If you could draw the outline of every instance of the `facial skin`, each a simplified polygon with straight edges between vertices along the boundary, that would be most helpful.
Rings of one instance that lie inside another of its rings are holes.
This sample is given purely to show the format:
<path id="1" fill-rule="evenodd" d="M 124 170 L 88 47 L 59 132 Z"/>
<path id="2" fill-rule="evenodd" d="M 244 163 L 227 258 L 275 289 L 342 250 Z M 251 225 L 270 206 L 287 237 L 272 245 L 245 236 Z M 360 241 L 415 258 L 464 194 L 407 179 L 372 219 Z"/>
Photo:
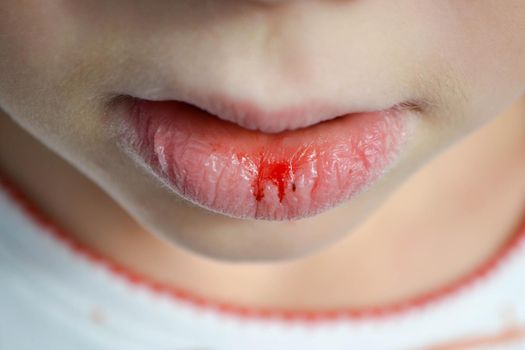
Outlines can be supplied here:
<path id="1" fill-rule="evenodd" d="M 93 1 L 80 3 L 5 0 L 0 6 L 0 105 L 17 123 L 70 162 L 107 192 L 149 230 L 201 255 L 231 260 L 290 259 L 316 251 L 350 232 L 420 167 L 446 148 L 493 118 L 525 92 L 525 4 L 520 0 L 467 2 L 405 1 L 315 1 L 305 2 L 207 1 L 196 5 L 194 1 Z M 347 203 L 317 216 L 293 222 L 270 222 L 234 219 L 197 207 L 167 190 L 155 177 L 140 167 L 119 148 L 104 119 L 112 116 L 112 98 L 122 94 L 151 99 L 172 99 L 176 89 L 204 92 L 218 91 L 235 97 L 251 99 L 262 106 L 284 106 L 288 100 L 320 97 L 333 101 L 350 101 L 361 109 L 409 100 L 419 101 L 419 117 L 414 134 L 401 157 L 392 170 L 372 187 Z"/>

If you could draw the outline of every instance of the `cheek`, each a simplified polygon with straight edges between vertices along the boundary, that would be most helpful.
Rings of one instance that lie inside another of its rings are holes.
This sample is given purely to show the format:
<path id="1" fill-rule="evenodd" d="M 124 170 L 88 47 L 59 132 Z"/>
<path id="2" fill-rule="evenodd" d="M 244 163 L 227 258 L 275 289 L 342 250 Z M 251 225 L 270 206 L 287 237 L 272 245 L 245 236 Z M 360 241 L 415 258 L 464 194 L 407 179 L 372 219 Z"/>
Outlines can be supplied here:
<path id="1" fill-rule="evenodd" d="M 62 60 L 62 54 L 73 40 L 71 36 L 72 32 L 67 19 L 62 13 L 55 1 L 44 2 L 31 1 L 23 6 L 14 4 L 13 1 L 2 1 L 0 8 L 1 17 L 0 22 L 0 46 L 5 54 L 1 56 L 2 60 L 9 60 L 9 66 L 1 66 L 6 68 L 17 67 L 24 67 L 24 70 L 20 69 L 21 74 L 25 70 L 49 72 L 49 68 L 57 70 Z"/>
<path id="2" fill-rule="evenodd" d="M 521 0 L 511 0 L 503 2 L 481 0 L 479 1 L 427 2 L 421 6 L 420 15 L 424 23 L 431 27 L 435 34 L 434 54 L 439 63 L 448 68 L 450 79 L 456 81 L 449 86 L 460 85 L 461 89 L 450 89 L 446 81 L 440 82 L 443 98 L 456 106 L 457 115 L 466 119 L 467 127 L 477 126 L 498 114 L 516 99 L 525 92 L 525 3 Z"/>
<path id="3" fill-rule="evenodd" d="M 0 77 L 0 106 L 21 125 L 34 134 L 47 138 L 63 138 L 62 133 L 72 132 L 82 128 L 87 130 L 87 126 L 83 125 L 85 118 L 81 118 L 79 112 L 72 109 L 78 108 L 81 99 L 86 99 L 85 92 L 91 78 L 96 76 L 90 71 L 85 70 L 86 64 L 82 59 L 87 53 L 83 46 L 82 40 L 78 40 L 72 19 L 65 15 L 60 1 L 23 1 L 5 0 L 0 2 Z"/>
<path id="4" fill-rule="evenodd" d="M 488 86 L 497 97 L 499 88 L 504 91 L 509 87 L 515 85 L 523 85 L 525 81 L 525 4 L 522 0 L 515 1 L 511 0 L 503 2 L 485 1 L 480 1 L 470 6 L 460 1 L 456 6 L 458 27 L 462 34 L 462 41 L 453 42 L 450 48 L 453 52 L 457 52 L 457 59 L 460 63 L 468 79 L 483 92 Z"/>
<path id="5" fill-rule="evenodd" d="M 33 106 L 42 106 L 49 98 L 48 91 L 64 77 L 64 72 L 68 66 L 64 61 L 64 53 L 68 40 L 66 36 L 67 31 L 64 27 L 64 23 L 54 10 L 53 1 L 47 2 L 28 1 L 23 6 L 14 1 L 1 1 L 0 8 L 0 77 L 0 104 L 16 118 L 20 116 L 28 117 L 27 109 Z"/>

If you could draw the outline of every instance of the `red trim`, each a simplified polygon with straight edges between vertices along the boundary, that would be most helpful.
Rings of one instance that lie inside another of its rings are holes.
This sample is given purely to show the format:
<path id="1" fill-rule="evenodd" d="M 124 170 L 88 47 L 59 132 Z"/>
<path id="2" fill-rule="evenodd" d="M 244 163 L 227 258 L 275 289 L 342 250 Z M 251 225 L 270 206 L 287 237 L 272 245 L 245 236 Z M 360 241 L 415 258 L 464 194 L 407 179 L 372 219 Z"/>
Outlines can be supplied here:
<path id="1" fill-rule="evenodd" d="M 106 267 L 118 277 L 123 278 L 134 285 L 146 287 L 153 292 L 168 295 L 177 300 L 202 308 L 209 309 L 241 318 L 278 319 L 285 321 L 292 321 L 296 320 L 310 322 L 328 321 L 347 318 L 351 319 L 378 318 L 392 316 L 418 308 L 445 298 L 457 293 L 464 288 L 485 277 L 496 269 L 516 248 L 525 237 L 525 222 L 521 225 L 519 230 L 509 238 L 493 256 L 471 272 L 453 282 L 442 287 L 402 302 L 380 307 L 356 309 L 349 309 L 318 311 L 305 311 L 270 309 L 259 309 L 207 299 L 184 289 L 153 280 L 113 261 L 109 258 L 98 253 L 78 241 L 69 233 L 60 227 L 41 211 L 11 182 L 0 175 L 0 184 L 28 217 L 72 250 L 95 263 Z"/>

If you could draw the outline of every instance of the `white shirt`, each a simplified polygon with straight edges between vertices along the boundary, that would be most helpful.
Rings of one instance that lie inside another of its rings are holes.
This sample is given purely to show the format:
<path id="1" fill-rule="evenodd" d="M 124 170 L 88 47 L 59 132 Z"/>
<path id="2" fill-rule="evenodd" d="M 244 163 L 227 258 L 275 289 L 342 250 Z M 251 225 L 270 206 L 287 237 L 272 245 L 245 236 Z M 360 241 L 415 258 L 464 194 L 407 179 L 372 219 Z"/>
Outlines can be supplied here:
<path id="1" fill-rule="evenodd" d="M 301 319 L 287 320 L 282 317 L 244 317 L 233 312 L 225 312 L 212 305 L 201 305 L 191 301 L 192 296 L 156 291 L 147 278 L 133 279 L 133 272 L 116 268 L 114 263 L 97 255 L 74 241 L 30 205 L 24 197 L 0 178 L 0 349 L 49 349 L 60 350 L 127 349 L 244 350 L 381 349 L 525 349 L 525 225 L 497 255 L 494 261 L 487 263 L 458 283 L 419 302 L 412 301 L 399 306 L 399 311 L 368 312 L 343 318 L 312 321 Z M 473 347 L 457 347 L 461 345 L 480 345 Z"/>

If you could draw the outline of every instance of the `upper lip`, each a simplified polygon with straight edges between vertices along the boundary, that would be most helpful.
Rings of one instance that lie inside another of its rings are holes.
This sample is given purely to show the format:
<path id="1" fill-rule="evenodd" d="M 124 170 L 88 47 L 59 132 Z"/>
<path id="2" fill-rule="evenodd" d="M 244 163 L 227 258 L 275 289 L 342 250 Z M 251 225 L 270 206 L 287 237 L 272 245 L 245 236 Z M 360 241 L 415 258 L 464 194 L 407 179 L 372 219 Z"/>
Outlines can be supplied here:
<path id="1" fill-rule="evenodd" d="M 277 133 L 288 130 L 293 130 L 310 126 L 325 121 L 350 114 L 374 111 L 372 110 L 353 110 L 318 100 L 312 100 L 289 104 L 285 107 L 275 108 L 264 107 L 251 100 L 235 99 L 229 97 L 214 95 L 202 97 L 197 95 L 193 96 L 184 96 L 178 97 L 176 101 L 186 103 L 205 111 L 223 120 L 234 123 L 244 128 L 252 130 L 256 130 L 267 133 Z"/>

